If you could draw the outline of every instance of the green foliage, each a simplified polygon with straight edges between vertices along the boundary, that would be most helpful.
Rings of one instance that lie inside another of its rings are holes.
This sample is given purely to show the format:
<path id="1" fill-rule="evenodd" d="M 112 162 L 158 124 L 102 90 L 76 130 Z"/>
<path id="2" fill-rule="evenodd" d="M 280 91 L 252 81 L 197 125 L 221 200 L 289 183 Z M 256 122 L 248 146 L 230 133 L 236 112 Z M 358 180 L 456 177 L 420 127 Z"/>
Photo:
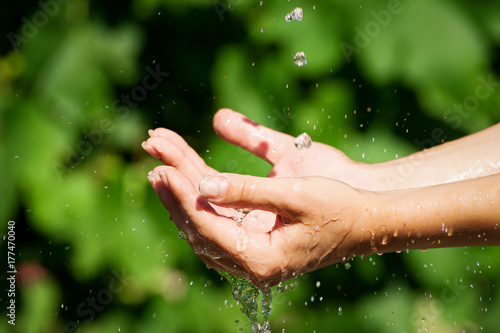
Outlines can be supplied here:
<path id="1" fill-rule="evenodd" d="M 21 272 L 17 287 L 17 325 L 13 327 L 1 320 L 0 331 L 27 332 L 227 332 L 251 330 L 232 297 L 229 284 L 203 265 L 185 242 L 177 238 L 178 232 L 147 182 L 146 175 L 157 163 L 139 147 L 149 128 L 168 127 L 180 133 L 210 165 L 222 171 L 266 175 L 271 167 L 253 156 L 220 140 L 211 130 L 211 116 L 221 106 L 235 109 L 263 124 L 295 136 L 306 131 L 314 139 L 337 147 L 356 160 L 372 163 L 389 160 L 435 144 L 431 132 L 441 128 L 447 141 L 500 122 L 500 100 L 497 56 L 500 42 L 500 2 L 455 1 L 296 1 L 239 1 L 205 0 L 136 0 L 129 3 L 97 3 L 84 0 L 71 0 L 65 4 L 49 1 L 4 4 L 0 15 L 6 27 L 0 51 L 0 115 L 1 231 L 6 232 L 8 220 L 16 221 L 16 263 Z M 351 267 L 339 264 L 296 278 L 283 294 L 275 292 L 270 320 L 273 331 L 300 332 L 330 332 L 332 327 L 348 332 L 495 331 L 500 310 L 498 251 L 492 248 L 461 248 L 383 255 L 349 261 Z M 284 16 L 299 4 L 304 10 L 303 22 L 286 22 Z M 308 64 L 300 68 L 292 62 L 294 53 L 305 52 Z"/>

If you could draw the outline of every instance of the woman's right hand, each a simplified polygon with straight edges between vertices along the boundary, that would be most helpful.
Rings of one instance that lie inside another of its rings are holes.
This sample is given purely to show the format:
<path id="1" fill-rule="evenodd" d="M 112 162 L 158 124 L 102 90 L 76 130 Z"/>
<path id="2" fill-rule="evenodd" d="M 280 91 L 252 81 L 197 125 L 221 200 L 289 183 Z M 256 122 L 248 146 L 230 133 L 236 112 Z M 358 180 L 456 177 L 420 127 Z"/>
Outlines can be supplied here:
<path id="1" fill-rule="evenodd" d="M 174 168 L 165 167 L 151 180 L 162 202 L 176 202 L 176 210 L 181 213 L 175 224 L 188 236 L 188 241 L 195 251 L 206 264 L 246 278 L 259 287 L 270 287 L 290 278 L 370 251 L 371 232 L 368 225 L 366 201 L 371 192 L 359 191 L 344 183 L 322 177 L 266 178 L 223 173 L 207 176 L 202 181 L 199 190 L 185 175 Z M 217 211 L 217 207 L 246 210 L 247 214 L 242 215 L 239 222 L 232 216 L 227 216 Z"/>

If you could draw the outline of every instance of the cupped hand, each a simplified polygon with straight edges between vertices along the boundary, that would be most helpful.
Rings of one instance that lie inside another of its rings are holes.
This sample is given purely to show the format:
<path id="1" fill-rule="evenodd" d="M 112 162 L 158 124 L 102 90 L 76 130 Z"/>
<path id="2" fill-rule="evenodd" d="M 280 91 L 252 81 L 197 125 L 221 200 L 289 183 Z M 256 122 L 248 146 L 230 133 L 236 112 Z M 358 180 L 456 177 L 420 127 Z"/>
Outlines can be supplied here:
<path id="1" fill-rule="evenodd" d="M 364 181 L 360 177 L 360 164 L 353 162 L 344 154 L 335 148 L 316 142 L 308 149 L 297 150 L 294 143 L 295 138 L 260 125 L 232 110 L 222 109 L 214 116 L 213 125 L 217 134 L 230 143 L 241 147 L 271 163 L 272 167 L 269 177 L 287 177 L 320 176 L 337 179 L 356 187 Z M 149 132 L 150 138 L 143 144 L 143 148 L 153 156 L 161 160 L 166 165 L 155 168 L 149 177 L 150 182 L 179 229 L 188 235 L 190 244 L 203 261 L 212 266 L 222 268 L 242 275 L 245 270 L 231 255 L 220 250 L 219 244 L 208 242 L 197 230 L 198 220 L 191 221 L 192 216 L 187 213 L 185 203 L 171 191 L 164 172 L 167 168 L 172 173 L 179 172 L 178 176 L 195 189 L 190 196 L 196 196 L 198 186 L 205 176 L 218 173 L 215 169 L 209 167 L 197 153 L 175 132 L 161 128 Z M 265 233 L 273 229 L 279 219 L 275 214 L 266 210 L 256 209 L 245 215 L 246 225 L 251 225 L 253 232 Z M 234 223 L 242 216 L 235 209 L 197 199 L 198 204 L 203 205 L 205 211 L 213 211 L 212 215 L 225 216 Z"/>
<path id="2" fill-rule="evenodd" d="M 366 192 L 357 190 L 344 183 L 322 177 L 278 178 L 264 178 L 223 173 L 205 177 L 198 190 L 187 176 L 174 168 L 166 167 L 159 171 L 157 175 L 150 176 L 162 201 L 176 200 L 182 222 L 178 225 L 187 235 L 196 253 L 209 265 L 247 278 L 257 285 L 263 287 L 269 287 L 297 275 L 358 255 L 362 247 L 365 228 Z M 214 209 L 214 204 L 218 207 L 245 208 L 253 212 L 262 211 L 261 215 L 248 214 L 241 216 L 239 221 L 218 212 Z M 165 195 L 172 197 L 162 198 Z"/>

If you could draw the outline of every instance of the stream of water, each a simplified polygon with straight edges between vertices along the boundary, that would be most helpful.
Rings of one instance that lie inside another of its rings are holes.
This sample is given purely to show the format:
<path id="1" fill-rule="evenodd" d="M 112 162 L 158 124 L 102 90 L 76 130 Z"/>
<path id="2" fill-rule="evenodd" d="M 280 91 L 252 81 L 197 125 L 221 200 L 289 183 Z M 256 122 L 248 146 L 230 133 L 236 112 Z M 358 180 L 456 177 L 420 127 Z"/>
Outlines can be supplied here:
<path id="1" fill-rule="evenodd" d="M 253 333 L 271 333 L 269 318 L 271 311 L 272 293 L 271 289 L 263 290 L 260 289 L 251 283 L 244 277 L 236 276 L 224 271 L 217 269 L 217 272 L 222 276 L 230 283 L 233 296 L 241 306 L 241 310 L 249 319 L 251 327 Z M 263 318 L 262 325 L 258 319 L 258 298 L 260 294 L 262 294 L 261 305 L 261 311 Z"/>

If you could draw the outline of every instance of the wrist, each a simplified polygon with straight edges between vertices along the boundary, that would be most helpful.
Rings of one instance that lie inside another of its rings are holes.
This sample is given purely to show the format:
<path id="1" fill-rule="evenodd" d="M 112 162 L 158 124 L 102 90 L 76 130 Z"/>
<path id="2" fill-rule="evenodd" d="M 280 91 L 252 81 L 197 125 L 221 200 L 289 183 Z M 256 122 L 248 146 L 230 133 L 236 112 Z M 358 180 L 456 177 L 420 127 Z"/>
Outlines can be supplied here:
<path id="1" fill-rule="evenodd" d="M 367 169 L 372 179 L 372 183 L 376 185 L 370 190 L 379 191 L 389 191 L 435 185 L 437 184 L 436 176 L 437 170 L 426 165 L 425 160 L 427 157 L 425 151 L 421 151 L 401 158 L 379 163 L 369 165 Z"/>
<path id="2" fill-rule="evenodd" d="M 359 189 L 378 192 L 385 191 L 389 191 L 408 187 L 404 184 L 411 182 L 410 175 L 411 174 L 405 173 L 405 166 L 401 164 L 399 160 L 395 160 L 386 162 L 370 164 L 368 163 L 354 162 L 352 169 L 357 176 L 357 182 L 353 186 Z"/>
<path id="3" fill-rule="evenodd" d="M 354 188 L 363 191 L 384 191 L 392 189 L 388 183 L 384 173 L 389 169 L 385 166 L 382 166 L 381 163 L 375 164 L 354 161 L 350 161 L 350 165 L 344 168 L 344 174 L 339 177 L 337 177 Z"/>
<path id="4" fill-rule="evenodd" d="M 358 189 L 356 190 L 358 197 L 354 200 L 355 206 L 351 207 L 353 212 L 352 217 L 353 223 L 349 225 L 349 231 L 339 247 L 335 249 L 332 258 L 332 262 L 344 261 L 350 258 L 369 255 L 376 253 L 389 252 L 382 249 L 378 244 L 382 244 L 387 248 L 391 233 L 394 235 L 394 222 L 387 220 L 387 204 L 385 204 L 386 196 L 385 192 L 376 192 Z M 329 233 L 333 239 L 330 243 L 334 243 L 338 237 L 338 233 Z"/>
<path id="5" fill-rule="evenodd" d="M 363 219 L 366 221 L 366 229 L 370 231 L 364 235 L 365 250 L 366 254 L 394 252 L 399 252 L 417 249 L 424 249 L 451 246 L 453 241 L 449 239 L 454 233 L 454 222 L 451 205 L 446 202 L 446 197 L 442 187 L 428 187 L 396 190 L 381 192 L 373 192 L 368 195 L 367 205 Z"/>
<path id="6" fill-rule="evenodd" d="M 365 211 L 371 227 L 371 253 L 397 252 L 406 250 L 466 246 L 484 246 L 500 244 L 500 231 L 498 227 L 498 208 L 494 203 L 498 200 L 500 193 L 497 186 L 500 175 L 496 175 L 470 180 L 432 186 L 375 193 L 371 194 Z"/>

